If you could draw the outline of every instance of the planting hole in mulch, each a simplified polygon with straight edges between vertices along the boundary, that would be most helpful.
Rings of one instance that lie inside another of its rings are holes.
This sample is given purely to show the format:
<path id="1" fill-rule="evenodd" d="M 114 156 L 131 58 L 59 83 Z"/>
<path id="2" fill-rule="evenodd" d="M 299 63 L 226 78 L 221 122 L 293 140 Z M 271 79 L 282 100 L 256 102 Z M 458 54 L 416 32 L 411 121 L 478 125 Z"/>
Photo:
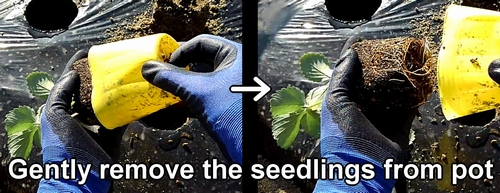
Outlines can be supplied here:
<path id="1" fill-rule="evenodd" d="M 359 0 L 343 1 L 325 0 L 325 5 L 331 16 L 336 19 L 346 21 L 371 20 L 371 16 L 375 13 L 380 6 L 381 6 L 382 0 Z"/>
<path id="2" fill-rule="evenodd" d="M 71 0 L 33 0 L 29 2 L 24 13 L 26 20 L 30 26 L 30 27 L 40 31 L 55 31 L 66 30 L 70 24 L 74 21 L 78 13 L 78 9 L 76 4 Z"/>
<path id="3" fill-rule="evenodd" d="M 424 40 L 408 37 L 400 37 L 396 38 L 372 40 L 365 40 L 354 43 L 351 47 L 357 52 L 363 67 L 362 73 L 363 78 L 357 85 L 359 95 L 356 100 L 361 110 L 365 112 L 381 111 L 386 110 L 410 109 L 423 104 L 434 90 L 435 82 L 435 72 L 436 58 L 432 57 L 430 52 Z"/>

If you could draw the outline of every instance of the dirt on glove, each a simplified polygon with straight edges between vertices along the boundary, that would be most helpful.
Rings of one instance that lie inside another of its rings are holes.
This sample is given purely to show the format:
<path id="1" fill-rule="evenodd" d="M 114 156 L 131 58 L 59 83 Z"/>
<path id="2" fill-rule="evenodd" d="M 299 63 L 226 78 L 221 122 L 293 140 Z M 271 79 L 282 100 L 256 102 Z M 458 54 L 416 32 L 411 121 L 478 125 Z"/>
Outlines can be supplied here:
<path id="1" fill-rule="evenodd" d="M 436 78 L 435 71 L 437 58 L 432 57 L 425 40 L 409 37 L 399 37 L 397 38 L 370 40 L 365 40 L 354 43 L 351 47 L 357 52 L 362 65 L 363 79 L 356 84 L 359 95 L 356 101 L 362 111 L 405 109 L 417 107 L 425 102 L 433 91 L 435 86 Z"/>

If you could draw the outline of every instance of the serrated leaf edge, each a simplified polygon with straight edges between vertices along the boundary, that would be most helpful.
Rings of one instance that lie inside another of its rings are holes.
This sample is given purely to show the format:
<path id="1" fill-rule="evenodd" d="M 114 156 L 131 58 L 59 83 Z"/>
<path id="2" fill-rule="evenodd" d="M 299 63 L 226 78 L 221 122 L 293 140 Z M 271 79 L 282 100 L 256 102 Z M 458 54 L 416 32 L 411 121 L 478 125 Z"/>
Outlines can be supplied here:
<path id="1" fill-rule="evenodd" d="M 304 110 L 300 112 L 293 112 L 283 115 L 279 115 L 282 116 L 290 116 L 290 114 L 295 113 L 297 113 L 298 118 L 297 118 L 299 126 L 298 128 L 300 133 L 300 131 L 302 124 L 302 120 L 307 111 Z M 276 136 L 275 137 L 274 132 L 271 133 L 273 133 L 273 137 L 277 143 L 280 148 L 285 149 L 285 150 L 289 148 L 293 143 L 293 141 L 295 141 L 298 134 L 298 133 L 291 139 L 292 143 L 291 143 L 287 145 L 282 145 L 277 142 L 279 141 L 278 136 Z M 273 131 L 275 130 L 274 123 L 275 123 L 273 119 L 272 125 L 272 129 Z"/>
<path id="2" fill-rule="evenodd" d="M 35 112 L 34 109 L 29 106 L 25 105 L 22 105 L 17 107 L 13 109 L 12 109 L 6 114 L 3 122 L 5 126 L 5 130 L 7 127 L 7 119 L 8 121 L 7 117 L 11 114 L 13 114 L 16 110 L 24 108 L 26 108 L 34 112 Z M 36 113 L 34 118 L 35 120 L 36 122 Z"/>
<path id="3" fill-rule="evenodd" d="M 290 89 L 295 89 L 301 92 L 302 95 L 304 95 L 304 108 L 306 104 L 305 98 L 305 94 L 304 91 L 297 87 L 293 86 L 289 86 L 285 87 L 279 90 L 272 94 L 271 93 L 271 98 L 269 104 L 272 104 L 272 101 L 277 100 L 275 96 L 281 92 L 285 92 L 285 90 Z M 272 105 L 270 105 L 270 106 L 270 110 L 272 113 L 273 109 Z M 283 105 L 286 106 L 288 105 Z M 288 112 L 291 113 L 293 112 Z"/>
<path id="4" fill-rule="evenodd" d="M 39 98 L 44 99 L 44 98 L 39 97 L 41 96 L 36 96 L 35 92 L 34 94 L 33 92 L 34 92 L 31 88 L 30 84 L 28 83 L 30 83 L 29 79 L 36 75 L 46 75 L 53 84 L 55 83 L 54 79 L 49 73 L 45 72 L 41 72 L 37 71 L 38 72 L 33 72 L 28 75 L 26 79 L 26 84 L 30 92 L 30 94 L 34 96 Z M 49 90 L 48 91 L 52 90 L 50 89 L 52 88 L 44 88 Z"/>
<path id="5" fill-rule="evenodd" d="M 31 106 L 22 105 L 10 110 L 5 116 L 5 120 L 3 122 L 5 125 L 5 129 L 7 133 L 7 145 L 9 150 L 9 154 L 13 157 L 18 157 L 15 155 L 13 156 L 14 152 L 12 146 L 13 145 L 11 141 L 12 136 L 15 135 L 23 135 L 24 132 L 31 132 L 29 137 L 31 140 L 28 139 L 28 143 L 29 151 L 26 151 L 26 153 L 20 157 L 27 159 L 31 153 L 33 146 L 35 142 L 34 139 L 34 135 L 37 131 L 33 132 L 33 130 L 38 130 L 40 129 L 38 124 L 36 122 L 37 116 L 35 113 L 35 117 L 32 117 L 36 120 L 33 124 L 34 129 L 29 129 L 23 130 L 19 132 L 14 133 L 10 133 L 7 131 L 7 127 L 6 123 L 8 119 L 7 118 L 10 114 L 14 114 L 17 110 L 24 108 L 26 108 L 31 111 L 36 113 L 33 108 L 29 107 Z"/>
<path id="6" fill-rule="evenodd" d="M 34 140 L 33 138 L 33 134 L 36 132 L 32 132 L 29 130 L 24 130 L 24 131 L 12 134 L 7 138 L 11 138 L 13 134 L 14 135 L 17 136 L 17 135 L 21 136 L 24 135 L 25 132 L 31 132 L 29 138 L 33 140 L 29 140 L 28 138 L 28 142 L 27 146 L 29 150 L 30 151 L 26 151 L 25 154 L 21 155 L 15 155 L 16 151 L 13 150 L 16 149 L 12 147 L 15 145 L 17 145 L 18 144 L 13 144 L 11 140 L 13 139 L 8 139 L 8 147 L 9 153 L 11 156 L 12 157 L 21 157 L 25 159 L 25 160 L 28 159 L 33 149 Z"/>
<path id="7" fill-rule="evenodd" d="M 303 67 L 302 66 L 302 61 L 304 57 L 311 56 L 317 56 L 321 57 L 326 61 L 327 65 L 328 66 L 330 70 L 334 70 L 327 64 L 330 64 L 330 61 L 324 54 L 316 52 L 307 52 L 300 57 L 299 62 L 300 67 L 302 75 L 309 80 L 315 82 L 324 82 L 329 79 L 331 78 L 331 74 L 326 74 L 322 72 L 322 71 L 318 69 L 313 65 L 311 65 L 311 68 L 316 70 L 326 76 L 327 78 L 324 79 L 319 81 L 309 79 L 306 75 L 305 77 L 306 74 Z"/>
<path id="8" fill-rule="evenodd" d="M 275 93 L 271 94 L 271 98 L 270 101 L 272 100 L 276 100 L 275 97 L 272 96 L 274 96 L 280 92 L 283 92 L 284 90 L 291 89 L 295 89 L 299 90 L 303 94 L 305 93 L 299 88 L 294 86 L 290 86 L 289 84 L 289 86 L 282 88 L 276 91 Z"/>
<path id="9" fill-rule="evenodd" d="M 311 104 L 311 100 L 309 96 L 311 96 L 313 91 L 317 91 L 314 89 L 319 89 L 319 88 L 327 85 L 323 85 L 323 86 L 316 87 L 310 90 L 306 96 L 305 101 L 306 99 L 305 108 L 313 110 L 312 109 L 312 107 L 317 105 L 320 105 L 319 109 L 318 113 L 320 112 L 321 108 L 321 104 L 323 101 L 327 91 L 328 91 L 328 88 L 326 87 L 320 95 L 322 99 L 315 103 Z M 313 111 L 315 111 L 314 109 Z"/>

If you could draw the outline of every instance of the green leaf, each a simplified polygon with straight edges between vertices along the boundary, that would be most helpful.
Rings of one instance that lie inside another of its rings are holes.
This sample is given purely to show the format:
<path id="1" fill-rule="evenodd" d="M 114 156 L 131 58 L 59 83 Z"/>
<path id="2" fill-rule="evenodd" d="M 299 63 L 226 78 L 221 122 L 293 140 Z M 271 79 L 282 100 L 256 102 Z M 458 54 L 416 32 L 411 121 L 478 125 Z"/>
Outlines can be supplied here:
<path id="1" fill-rule="evenodd" d="M 30 74 L 29 74 L 27 78 L 27 85 L 29 90 L 32 95 L 41 99 L 42 100 L 46 100 L 50 92 L 50 91 L 54 85 L 54 81 L 53 77 L 49 74 L 44 72 L 34 72 Z"/>
<path id="2" fill-rule="evenodd" d="M 35 139 L 39 141 L 40 136 L 39 131 L 40 130 L 39 126 L 36 122 L 36 116 L 35 111 L 31 108 L 27 106 L 22 106 L 12 110 L 6 115 L 5 124 L 8 140 L 7 142 L 9 151 L 12 157 L 21 157 L 27 160 L 32 150 L 33 144 Z"/>
<path id="3" fill-rule="evenodd" d="M 35 112 L 31 107 L 25 106 L 21 106 L 19 107 L 14 109 L 9 112 L 6 116 L 6 117 L 5 121 L 4 121 L 7 133 L 9 135 L 21 132 L 32 127 L 32 126 L 36 124 L 36 117 Z"/>
<path id="4" fill-rule="evenodd" d="M 275 140 L 277 140 L 278 145 L 284 149 L 286 149 L 291 146 L 300 130 L 300 125 L 302 117 L 305 115 L 306 111 L 303 110 L 298 112 L 293 112 L 286 114 L 280 115 L 274 118 L 272 122 L 272 126 L 273 136 Z"/>
<path id="5" fill-rule="evenodd" d="M 310 90 L 306 97 L 306 105 L 305 105 L 308 109 L 318 112 L 316 113 L 320 113 L 321 107 L 321 105 L 325 97 L 328 87 L 328 85 L 323 85 Z"/>
<path id="6" fill-rule="evenodd" d="M 28 159 L 33 147 L 33 143 L 32 134 L 30 131 L 26 130 L 25 131 L 13 134 L 8 136 L 8 144 L 9 152 L 13 158 L 16 157 L 20 157 L 24 159 Z"/>
<path id="7" fill-rule="evenodd" d="M 274 117 L 287 114 L 301 110 L 304 107 L 305 103 L 305 96 L 303 91 L 298 88 L 294 87 L 288 87 L 282 89 L 271 95 L 270 104 L 270 111 L 273 117 Z"/>
<path id="8" fill-rule="evenodd" d="M 333 72 L 333 71 L 330 67 L 330 63 L 328 59 L 323 55 L 319 53 L 314 53 L 310 52 L 312 53 L 307 53 L 303 55 L 300 59 L 300 64 L 302 73 L 304 77 L 314 82 L 320 82 L 328 80 L 331 76 Z"/>
<path id="9" fill-rule="evenodd" d="M 306 111 L 305 115 L 302 119 L 302 123 L 301 124 L 305 131 L 307 133 L 313 137 L 315 138 L 319 138 L 320 134 L 320 114 L 316 111 L 314 111 L 309 109 L 307 110 Z"/>

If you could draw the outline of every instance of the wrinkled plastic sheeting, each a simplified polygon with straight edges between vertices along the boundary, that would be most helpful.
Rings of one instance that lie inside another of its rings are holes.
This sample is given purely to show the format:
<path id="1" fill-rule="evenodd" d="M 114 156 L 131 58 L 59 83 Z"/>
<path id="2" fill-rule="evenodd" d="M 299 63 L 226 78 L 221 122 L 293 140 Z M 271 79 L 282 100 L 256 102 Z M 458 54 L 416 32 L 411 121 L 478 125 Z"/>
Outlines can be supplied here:
<path id="1" fill-rule="evenodd" d="M 288 85 L 297 86 L 306 91 L 318 85 L 304 78 L 301 74 L 298 61 L 303 54 L 309 52 L 318 52 L 323 54 L 331 61 L 335 61 L 339 56 L 347 39 L 354 36 L 366 39 L 388 38 L 411 35 L 410 31 L 412 28 L 410 21 L 417 18 L 424 17 L 428 17 L 432 14 L 430 10 L 435 11 L 448 2 L 443 0 L 383 0 L 381 6 L 372 17 L 372 20 L 354 28 L 343 28 L 335 29 L 329 22 L 330 16 L 324 4 L 324 0 L 308 0 L 301 4 L 300 8 L 287 24 L 280 30 L 277 33 L 272 41 L 266 42 L 267 47 L 264 51 L 259 63 L 259 76 L 272 87 L 273 91 L 265 97 L 269 98 L 270 94 Z M 271 6 L 261 3 L 259 9 L 266 9 Z M 273 17 L 263 18 L 267 16 L 263 14 L 259 20 L 271 20 Z M 282 10 L 268 10 L 268 12 L 279 12 Z M 350 10 L 347 12 L 354 12 L 357 10 Z"/>
<path id="2" fill-rule="evenodd" d="M 34 105 L 34 99 L 30 95 L 26 85 L 26 76 L 33 71 L 43 71 L 52 74 L 56 80 L 64 68 L 65 64 L 76 51 L 89 48 L 95 44 L 101 44 L 106 37 L 104 32 L 108 29 L 115 27 L 127 19 L 132 19 L 136 15 L 144 12 L 149 9 L 152 1 L 136 0 L 112 1 L 108 0 L 102 1 L 93 0 L 87 1 L 79 7 L 79 13 L 67 31 L 51 38 L 33 38 L 28 32 L 29 26 L 24 17 L 24 10 L 30 1 L 18 0 L 6 0 L 0 2 L 0 47 L 0 116 L 2 120 L 7 111 L 20 105 Z M 227 7 L 228 11 L 222 14 L 223 23 L 224 27 L 233 29 L 222 36 L 238 42 L 242 27 L 241 12 L 241 0 L 230 1 Z M 109 20 L 112 16 L 113 21 Z"/>
<path id="3" fill-rule="evenodd" d="M 18 0 L 5 0 L 0 2 L 0 127 L 0 150 L 5 150 L 6 140 L 4 126 L 4 117 L 11 110 L 21 105 L 29 106 L 35 109 L 44 102 L 31 96 L 26 85 L 26 78 L 29 73 L 36 71 L 48 72 L 57 80 L 64 68 L 66 63 L 77 50 L 90 48 L 93 44 L 100 44 L 107 38 L 104 32 L 110 28 L 117 27 L 123 21 L 131 19 L 136 15 L 142 13 L 151 8 L 151 1 L 139 0 L 114 1 L 108 0 L 90 0 L 81 5 L 77 16 L 67 31 L 51 38 L 33 38 L 28 32 L 29 26 L 24 17 L 24 10 L 30 1 Z M 241 42 L 242 21 L 241 16 L 241 0 L 228 1 L 227 12 L 221 12 L 224 27 L 231 28 L 231 30 L 219 35 L 232 40 Z M 8 152 L 0 152 L 0 159 L 4 155 Z M 114 22 L 110 21 L 111 16 Z"/>

